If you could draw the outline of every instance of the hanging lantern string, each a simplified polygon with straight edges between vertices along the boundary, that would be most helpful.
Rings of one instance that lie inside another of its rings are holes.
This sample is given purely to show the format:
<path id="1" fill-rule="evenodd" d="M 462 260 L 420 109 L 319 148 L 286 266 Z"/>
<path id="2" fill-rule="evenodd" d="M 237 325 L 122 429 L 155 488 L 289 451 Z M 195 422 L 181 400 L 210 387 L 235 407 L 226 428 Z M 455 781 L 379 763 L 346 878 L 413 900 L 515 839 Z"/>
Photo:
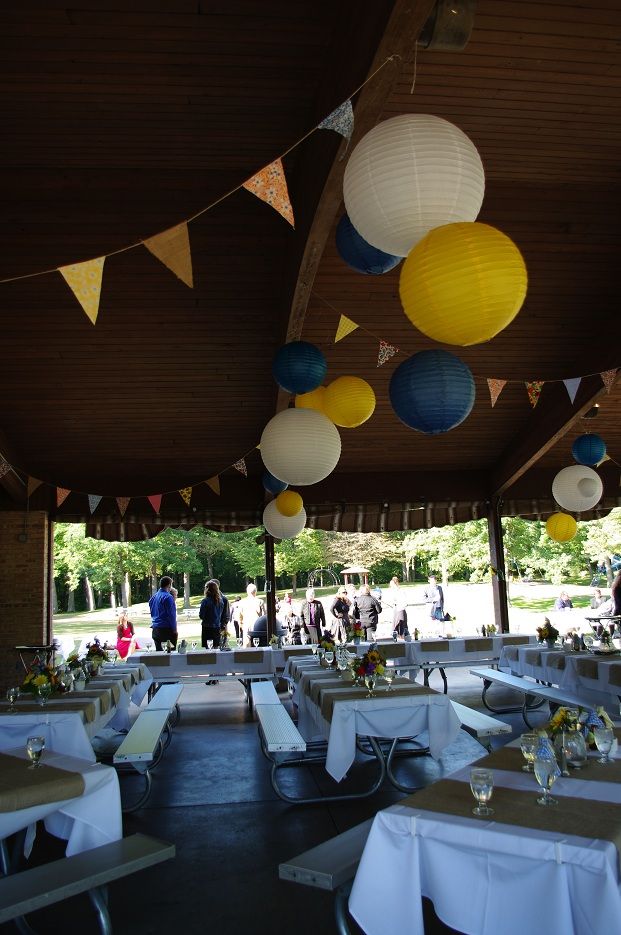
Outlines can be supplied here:
<path id="1" fill-rule="evenodd" d="M 183 223 L 189 224 L 221 203 L 243 188 L 244 184 L 249 179 L 244 179 L 244 181 L 220 196 L 215 200 L 188 218 L 168 225 L 165 230 L 178 226 Z M 389 56 L 359 85 L 336 107 L 331 109 L 332 113 L 360 92 L 385 66 L 402 57 L 395 53 Z M 275 157 L 267 165 L 284 158 L 319 129 L 320 121 L 290 146 L 279 156 Z M 29 279 L 57 272 L 59 267 L 0 279 L 0 284 Z M 143 240 L 131 244 L 106 253 L 91 257 L 90 261 L 97 259 L 102 256 L 107 258 L 127 252 L 143 245 Z M 148 239 L 158 236 L 162 231 L 150 235 Z M 73 265 L 70 263 L 63 263 L 62 266 Z M 80 263 L 89 261 L 81 259 Z"/>

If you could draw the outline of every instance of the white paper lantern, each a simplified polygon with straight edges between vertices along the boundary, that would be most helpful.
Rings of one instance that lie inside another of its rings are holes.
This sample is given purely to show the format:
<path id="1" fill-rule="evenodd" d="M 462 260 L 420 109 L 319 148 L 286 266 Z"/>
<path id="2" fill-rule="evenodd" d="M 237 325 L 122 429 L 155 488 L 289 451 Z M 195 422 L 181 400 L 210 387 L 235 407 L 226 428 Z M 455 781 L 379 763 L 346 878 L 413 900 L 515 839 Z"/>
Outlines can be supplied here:
<path id="1" fill-rule="evenodd" d="M 307 517 L 305 509 L 303 507 L 300 512 L 294 516 L 284 516 L 278 511 L 275 501 L 271 501 L 265 508 L 263 514 L 263 524 L 268 532 L 274 537 L 280 539 L 293 538 L 299 534 L 305 526 Z"/>
<path id="2" fill-rule="evenodd" d="M 603 492 L 603 485 L 600 477 L 592 468 L 584 465 L 572 465 L 561 470 L 556 476 L 553 482 L 552 491 L 554 498 L 559 505 L 566 510 L 577 512 L 587 511 L 594 507 L 600 500 Z"/>
<path id="3" fill-rule="evenodd" d="M 338 431 L 328 417 L 314 410 L 293 408 L 284 410 L 272 418 L 263 431 L 260 442 L 261 455 L 266 468 L 278 479 L 290 485 L 301 486 L 318 483 L 331 473 L 338 462 L 341 451 L 341 439 Z"/>
<path id="4" fill-rule="evenodd" d="M 454 222 L 475 220 L 481 208 L 485 184 L 483 165 L 474 144 L 458 127 L 443 119 L 432 115 L 410 114 L 392 118 L 379 124 L 363 137 L 352 153 L 344 174 L 344 197 L 347 213 L 357 232 L 370 244 L 387 253 L 404 257 L 433 228 Z"/>

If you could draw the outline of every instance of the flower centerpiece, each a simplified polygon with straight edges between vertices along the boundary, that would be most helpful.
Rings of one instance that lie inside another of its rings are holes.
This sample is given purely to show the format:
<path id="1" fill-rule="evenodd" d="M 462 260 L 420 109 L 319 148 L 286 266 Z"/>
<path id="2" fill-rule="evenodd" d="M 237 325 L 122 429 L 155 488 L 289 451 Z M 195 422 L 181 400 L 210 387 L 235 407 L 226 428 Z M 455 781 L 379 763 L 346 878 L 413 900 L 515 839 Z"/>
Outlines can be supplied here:
<path id="1" fill-rule="evenodd" d="M 34 697 L 40 699 L 42 703 L 45 703 L 50 694 L 54 691 L 61 691 L 62 688 L 57 670 L 48 664 L 40 661 L 37 656 L 32 662 L 20 687 L 20 692 L 31 694 Z"/>
<path id="2" fill-rule="evenodd" d="M 347 632 L 347 639 L 352 641 L 355 643 L 359 643 L 363 637 L 363 628 L 359 620 L 354 619 L 351 626 Z"/>
<path id="3" fill-rule="evenodd" d="M 95 671 L 105 662 L 109 661 L 110 659 L 107 649 L 107 645 L 102 646 L 98 637 L 94 637 L 92 643 L 88 643 L 86 649 L 86 661 Z"/>
<path id="4" fill-rule="evenodd" d="M 369 695 L 373 695 L 373 690 L 377 677 L 383 675 L 386 663 L 386 659 L 380 651 L 377 646 L 373 646 L 360 658 L 355 658 L 353 666 L 353 673 L 356 679 L 366 684 L 369 691 Z"/>
<path id="5" fill-rule="evenodd" d="M 537 628 L 536 633 L 537 631 L 538 642 L 542 643 L 545 642 L 553 645 L 559 636 L 559 632 L 551 623 L 549 619 L 545 617 L 543 626 Z"/>
<path id="6" fill-rule="evenodd" d="M 275 634 L 270 637 L 269 644 L 272 649 L 277 649 L 279 646 L 279 639 Z"/>

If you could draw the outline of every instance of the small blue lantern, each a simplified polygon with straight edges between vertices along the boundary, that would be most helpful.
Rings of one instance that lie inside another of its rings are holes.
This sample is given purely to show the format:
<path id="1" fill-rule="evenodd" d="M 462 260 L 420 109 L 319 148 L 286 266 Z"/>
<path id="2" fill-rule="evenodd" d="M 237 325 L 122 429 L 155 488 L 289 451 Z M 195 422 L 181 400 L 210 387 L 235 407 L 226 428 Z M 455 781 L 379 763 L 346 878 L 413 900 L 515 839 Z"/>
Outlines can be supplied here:
<path id="1" fill-rule="evenodd" d="M 265 470 L 262 477 L 262 482 L 265 489 L 272 494 L 276 495 L 287 489 L 288 484 L 280 480 L 273 475 L 269 471 Z"/>
<path id="2" fill-rule="evenodd" d="M 389 393 L 391 404 L 398 418 L 408 426 L 427 434 L 437 434 L 449 431 L 464 421 L 471 412 L 475 398 L 475 385 L 471 370 L 459 358 L 443 350 L 429 350 L 419 352 L 406 360 L 396 368 L 390 380 Z"/>
<path id="3" fill-rule="evenodd" d="M 280 387 L 290 393 L 303 394 L 316 389 L 324 380 L 327 369 L 327 362 L 322 352 L 313 344 L 303 341 L 295 341 L 282 346 L 275 355 L 272 367 L 273 376 Z"/>
<path id="4" fill-rule="evenodd" d="M 600 463 L 606 453 L 606 447 L 605 443 L 601 437 L 595 434 L 585 433 L 577 438 L 572 445 L 572 454 L 576 462 L 583 465 L 594 466 Z"/>
<path id="5" fill-rule="evenodd" d="M 397 266 L 403 258 L 386 253 L 367 243 L 358 232 L 350 221 L 349 217 L 346 213 L 341 219 L 337 227 L 335 239 L 338 252 L 345 263 L 359 273 L 371 275 L 380 275 L 391 270 Z"/>

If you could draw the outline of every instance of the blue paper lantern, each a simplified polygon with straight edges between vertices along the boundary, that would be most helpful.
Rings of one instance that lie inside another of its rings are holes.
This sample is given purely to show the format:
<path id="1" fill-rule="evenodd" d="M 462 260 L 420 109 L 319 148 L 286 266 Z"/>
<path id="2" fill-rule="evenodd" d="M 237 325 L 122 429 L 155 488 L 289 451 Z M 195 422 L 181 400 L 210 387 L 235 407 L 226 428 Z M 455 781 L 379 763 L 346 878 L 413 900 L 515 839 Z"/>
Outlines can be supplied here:
<path id="1" fill-rule="evenodd" d="M 269 471 L 265 470 L 262 477 L 262 482 L 265 489 L 272 494 L 276 495 L 287 489 L 288 484 L 280 480 L 273 475 Z"/>
<path id="2" fill-rule="evenodd" d="M 471 412 L 475 398 L 475 385 L 471 371 L 459 358 L 443 350 L 426 350 L 413 355 L 396 368 L 390 380 L 389 393 L 391 404 L 398 418 L 408 426 L 427 434 L 437 434 L 449 431 L 464 421 Z"/>
<path id="3" fill-rule="evenodd" d="M 606 447 L 605 443 L 601 437 L 595 434 L 585 433 L 576 439 L 572 446 L 572 454 L 576 462 L 583 465 L 593 466 L 599 464 L 606 453 Z"/>
<path id="4" fill-rule="evenodd" d="M 346 213 L 341 219 L 337 227 L 335 240 L 338 252 L 345 263 L 359 273 L 371 275 L 380 275 L 396 267 L 401 262 L 402 257 L 386 253 L 367 243 L 354 227 Z"/>
<path id="5" fill-rule="evenodd" d="M 295 341 L 282 346 L 275 355 L 272 367 L 273 376 L 280 387 L 289 392 L 299 394 L 310 392 L 316 388 L 323 382 L 327 369 L 327 362 L 322 352 L 313 344 L 303 341 Z"/>

